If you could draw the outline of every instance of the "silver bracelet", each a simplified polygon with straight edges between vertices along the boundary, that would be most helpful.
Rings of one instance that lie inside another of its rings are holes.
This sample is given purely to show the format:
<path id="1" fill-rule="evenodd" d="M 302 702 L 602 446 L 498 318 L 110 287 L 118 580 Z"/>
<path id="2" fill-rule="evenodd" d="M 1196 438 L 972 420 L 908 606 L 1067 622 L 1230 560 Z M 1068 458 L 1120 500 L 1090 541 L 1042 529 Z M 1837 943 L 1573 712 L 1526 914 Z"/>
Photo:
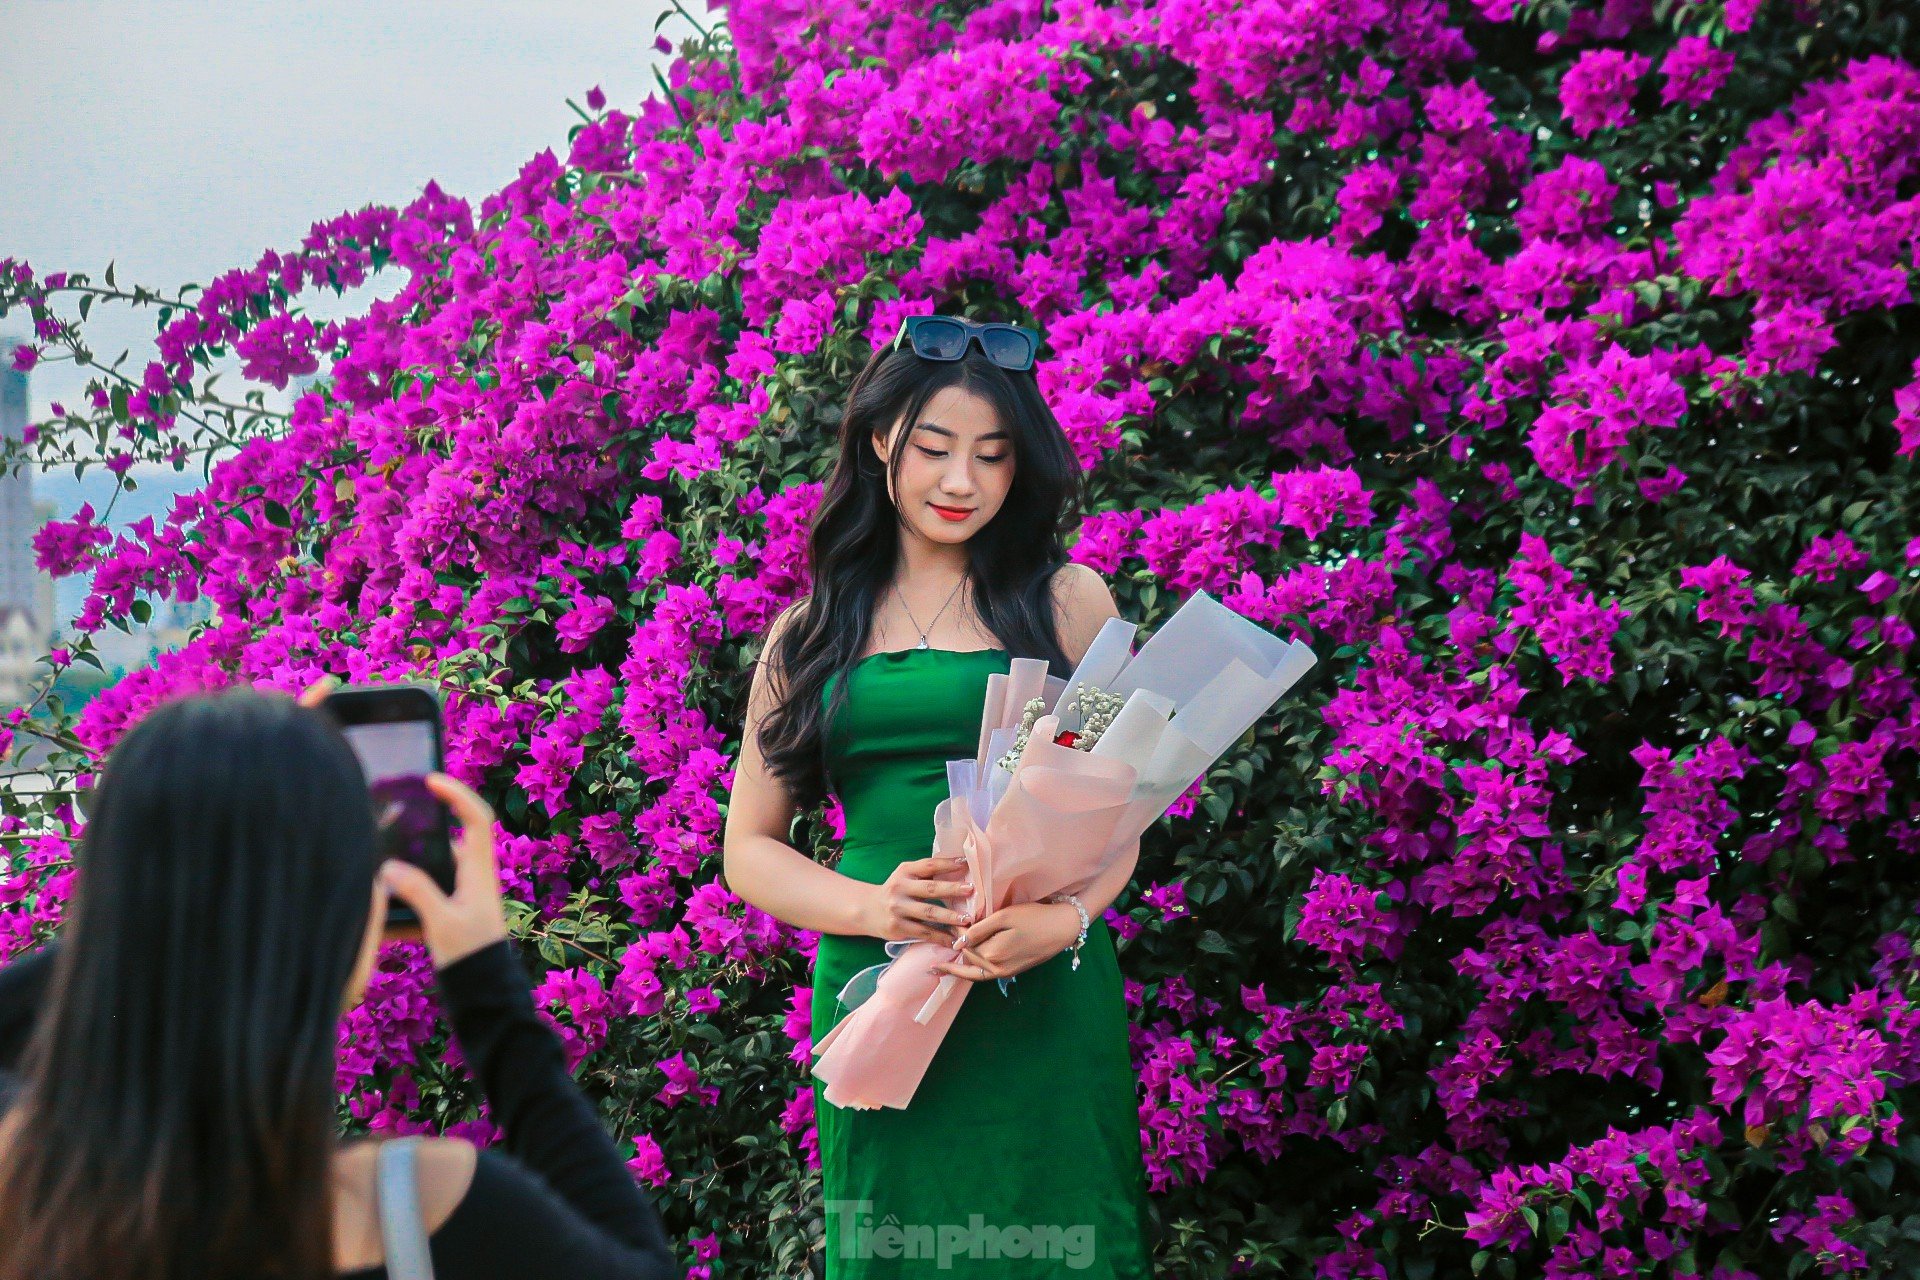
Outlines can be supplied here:
<path id="1" fill-rule="evenodd" d="M 1070 946 L 1062 950 L 1070 950 L 1073 954 L 1071 968 L 1077 970 L 1080 964 L 1080 951 L 1086 940 L 1089 926 L 1089 916 L 1083 904 L 1076 895 L 1068 893 L 1059 893 L 1049 897 L 1047 901 L 1069 903 L 1074 906 L 1079 918 L 1079 929 L 1078 936 Z"/>

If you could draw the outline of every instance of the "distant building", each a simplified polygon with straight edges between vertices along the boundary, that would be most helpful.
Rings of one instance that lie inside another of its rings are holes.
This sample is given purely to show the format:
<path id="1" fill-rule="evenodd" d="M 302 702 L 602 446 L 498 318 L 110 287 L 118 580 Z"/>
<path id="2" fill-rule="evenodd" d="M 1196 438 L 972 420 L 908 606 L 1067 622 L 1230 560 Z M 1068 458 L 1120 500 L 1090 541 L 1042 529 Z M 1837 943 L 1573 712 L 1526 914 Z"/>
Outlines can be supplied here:
<path id="1" fill-rule="evenodd" d="M 36 564 L 34 568 L 35 592 L 33 614 L 48 630 L 50 637 L 58 635 L 60 630 L 54 578 Z M 58 506 L 50 500 L 36 499 L 34 503 L 35 519 L 35 530 L 58 517 Z"/>
<path id="2" fill-rule="evenodd" d="M 50 681 L 53 673 L 41 661 L 50 647 L 53 629 L 54 593 L 52 579 L 35 565 L 31 541 L 42 524 L 54 515 L 51 504 L 34 501 L 32 467 L 21 467 L 16 473 L 0 474 L 0 706 L 12 706 L 31 700 L 37 687 Z M 28 414 L 28 374 L 12 368 L 12 342 L 0 342 L 0 435 L 13 442 L 23 441 Z"/>
<path id="3" fill-rule="evenodd" d="M 31 468 L 23 467 L 17 473 L 0 476 L 0 606 L 12 606 L 31 611 L 35 608 L 37 594 L 31 540 L 39 525 L 33 499 Z M 23 442 L 28 413 L 28 375 L 11 367 L 12 342 L 0 343 L 0 431 L 8 441 Z"/>
<path id="4" fill-rule="evenodd" d="M 13 706 L 30 701 L 53 674 L 43 661 L 48 649 L 46 633 L 29 611 L 10 604 L 0 604 L 0 705 Z"/>

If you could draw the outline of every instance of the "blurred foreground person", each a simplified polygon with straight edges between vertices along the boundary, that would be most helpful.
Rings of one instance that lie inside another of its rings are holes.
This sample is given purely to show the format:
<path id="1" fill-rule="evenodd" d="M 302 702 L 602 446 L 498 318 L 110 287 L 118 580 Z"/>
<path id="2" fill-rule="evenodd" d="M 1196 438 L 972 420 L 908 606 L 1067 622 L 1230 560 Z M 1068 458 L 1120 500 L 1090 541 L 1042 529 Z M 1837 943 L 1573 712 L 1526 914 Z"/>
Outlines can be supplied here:
<path id="1" fill-rule="evenodd" d="M 75 890 L 58 940 L 0 971 L 0 1280 L 305 1278 L 679 1277 L 657 1215 L 566 1068 L 562 1044 L 534 1010 L 527 980 L 507 936 L 494 860 L 492 812 L 474 792 L 443 773 L 428 779 L 461 828 L 451 897 L 413 865 L 376 862 L 374 817 L 363 770 L 341 730 L 320 708 L 325 683 L 296 699 L 243 686 L 160 705 L 115 744 L 87 808 Z M 453 1032 L 505 1138 L 497 1149 L 454 1138 L 338 1140 L 335 1090 L 338 1019 L 359 1002 L 383 936 L 424 940 Z M 389 893 L 412 905 L 422 923 L 403 934 L 386 923 Z"/>

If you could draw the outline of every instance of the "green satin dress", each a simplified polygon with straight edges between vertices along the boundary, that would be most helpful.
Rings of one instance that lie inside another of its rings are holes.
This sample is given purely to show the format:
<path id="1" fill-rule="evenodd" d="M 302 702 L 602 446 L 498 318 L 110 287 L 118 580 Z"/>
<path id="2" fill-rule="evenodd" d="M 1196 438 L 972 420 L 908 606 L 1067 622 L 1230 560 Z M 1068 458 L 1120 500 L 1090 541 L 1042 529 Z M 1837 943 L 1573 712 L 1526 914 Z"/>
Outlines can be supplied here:
<path id="1" fill-rule="evenodd" d="M 1073 1275 L 1095 1280 L 1148 1280 L 1150 1223 L 1123 986 L 1108 925 L 1094 918 L 1076 971 L 1064 952 L 1019 975 L 1005 996 L 991 980 L 973 986 L 907 1109 L 852 1110 L 832 1106 L 814 1081 L 825 1212 L 826 1280 L 969 1276 L 1008 1280 Z M 867 883 L 882 883 L 899 863 L 931 854 L 933 809 L 947 794 L 945 761 L 975 754 L 988 674 L 1008 670 L 1008 651 L 925 648 L 871 654 L 853 667 L 847 702 L 826 730 L 828 778 L 843 807 L 847 830 L 838 871 Z M 817 1041 L 847 1012 L 837 995 L 854 972 L 888 959 L 881 939 L 827 934 L 819 939 L 812 986 L 812 1034 Z"/>

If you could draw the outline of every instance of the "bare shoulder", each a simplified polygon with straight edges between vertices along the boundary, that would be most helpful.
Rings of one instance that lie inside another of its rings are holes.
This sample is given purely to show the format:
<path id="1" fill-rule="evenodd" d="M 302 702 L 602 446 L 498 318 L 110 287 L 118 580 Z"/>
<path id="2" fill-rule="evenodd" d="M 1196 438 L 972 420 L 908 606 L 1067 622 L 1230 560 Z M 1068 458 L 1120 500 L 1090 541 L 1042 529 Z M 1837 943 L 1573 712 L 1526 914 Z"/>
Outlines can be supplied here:
<path id="1" fill-rule="evenodd" d="M 418 1147 L 418 1169 L 423 1211 L 430 1226 L 445 1220 L 470 1187 L 477 1164 L 478 1149 L 470 1141 L 455 1137 L 422 1137 Z M 377 1153 L 386 1140 L 366 1139 L 341 1145 L 337 1156 L 343 1174 L 352 1186 L 365 1188 L 372 1194 Z"/>
<path id="2" fill-rule="evenodd" d="M 469 1140 L 450 1137 L 436 1137 L 423 1140 L 418 1150 L 423 1212 L 430 1230 L 445 1221 L 470 1189 L 477 1166 L 478 1150 Z"/>
<path id="3" fill-rule="evenodd" d="M 787 629 L 803 616 L 808 597 L 803 596 L 782 609 L 768 625 L 765 636 L 754 662 L 753 684 L 764 689 L 772 682 L 784 688 L 776 646 Z"/>
<path id="4" fill-rule="evenodd" d="M 775 656 L 775 647 L 786 630 L 804 617 L 809 597 L 803 596 L 788 605 L 777 614 L 769 625 L 759 655 L 759 661 L 777 660 Z"/>
<path id="5" fill-rule="evenodd" d="M 1078 562 L 1069 562 L 1056 571 L 1051 581 L 1055 604 L 1055 614 L 1060 642 L 1070 660 L 1077 664 L 1107 620 L 1120 616 L 1113 594 L 1104 577 L 1092 567 Z"/>
<path id="6" fill-rule="evenodd" d="M 338 1201 L 336 1231 L 336 1271 L 347 1271 L 377 1266 L 383 1256 L 377 1208 L 376 1163 L 382 1140 L 366 1139 L 342 1144 L 335 1157 L 339 1183 L 347 1193 Z M 417 1168 L 421 1214 L 429 1234 L 441 1227 L 452 1215 L 471 1188 L 477 1166 L 478 1149 L 466 1139 L 447 1137 L 424 1137 L 418 1147 Z"/>
<path id="7" fill-rule="evenodd" d="M 772 643 L 803 614 L 809 597 L 803 596 L 788 605 L 780 611 L 769 625 L 767 633 L 767 646 L 771 647 Z"/>

